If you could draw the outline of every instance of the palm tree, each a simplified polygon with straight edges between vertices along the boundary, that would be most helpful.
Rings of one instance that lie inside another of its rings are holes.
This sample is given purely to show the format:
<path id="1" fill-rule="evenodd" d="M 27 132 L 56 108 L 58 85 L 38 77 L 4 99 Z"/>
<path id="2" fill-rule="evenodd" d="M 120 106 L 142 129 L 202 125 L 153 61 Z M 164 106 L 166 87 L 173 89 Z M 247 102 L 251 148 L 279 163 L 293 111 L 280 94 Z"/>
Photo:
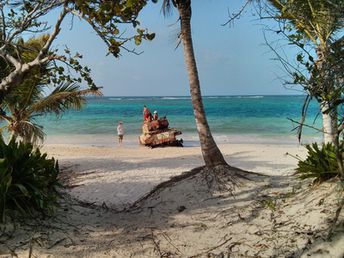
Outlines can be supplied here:
<path id="1" fill-rule="evenodd" d="M 314 52 L 318 55 L 311 73 L 310 83 L 305 88 L 308 92 L 309 96 L 314 97 L 320 104 L 320 109 L 322 114 L 324 143 L 331 143 L 335 146 L 337 163 L 342 178 L 344 178 L 344 174 L 343 157 L 341 151 L 339 138 L 340 134 L 338 123 L 338 103 L 342 103 L 343 88 L 341 86 L 343 82 L 342 71 L 337 67 L 342 67 L 343 64 L 335 64 L 343 58 L 334 56 L 342 51 L 336 51 L 337 45 L 343 45 L 344 37 L 336 38 L 344 28 L 344 4 L 343 0 L 309 0 L 305 1 L 287 0 L 267 0 L 278 12 L 277 18 L 289 22 L 300 36 L 301 34 L 304 39 L 312 44 Z M 295 41 L 292 37 L 288 39 Z"/>
<path id="2" fill-rule="evenodd" d="M 324 142 L 336 144 L 338 124 L 338 116 L 336 107 L 332 104 L 337 101 L 333 99 L 335 94 L 336 89 L 335 82 L 326 79 L 326 70 L 329 66 L 329 62 L 331 54 L 331 46 L 344 38 L 336 39 L 335 37 L 343 28 L 344 22 L 343 11 L 344 5 L 343 0 L 309 0 L 305 1 L 285 0 L 267 0 L 278 12 L 277 19 L 281 20 L 288 21 L 300 35 L 309 42 L 311 42 L 317 55 L 317 59 L 314 63 L 313 75 L 317 75 L 312 80 L 317 82 L 307 88 L 311 96 L 316 98 L 320 104 L 323 121 Z"/>
<path id="3" fill-rule="evenodd" d="M 7 112 L 7 114 L 4 112 L 0 114 L 0 118 L 6 121 L 7 125 L 2 128 L 1 131 L 6 128 L 11 135 L 20 138 L 25 142 L 37 143 L 39 141 L 43 141 L 45 134 L 42 127 L 35 122 L 35 118 L 50 113 L 54 113 L 58 117 L 64 112 L 72 108 L 76 109 L 80 109 L 85 102 L 85 95 L 98 93 L 89 89 L 82 91 L 78 85 L 71 83 L 62 83 L 46 96 L 43 94 L 44 90 L 47 86 L 44 84 L 36 84 L 34 80 L 24 81 L 26 82 L 20 85 L 8 95 L 4 99 L 1 108 Z"/>
<path id="4" fill-rule="evenodd" d="M 35 118 L 50 113 L 55 113 L 58 117 L 67 110 L 72 108 L 76 109 L 80 109 L 85 102 L 85 96 L 89 94 L 101 94 L 95 89 L 91 89 L 81 90 L 79 86 L 73 83 L 67 82 L 61 83 L 49 94 L 45 95 L 44 92 L 47 92 L 50 79 L 48 75 L 50 70 L 49 63 L 40 67 L 36 67 L 31 70 L 30 74 L 25 74 L 22 83 L 4 96 L 0 106 L 0 119 L 6 121 L 7 125 L 0 129 L 1 134 L 6 128 L 12 136 L 19 137 L 25 142 L 37 143 L 39 141 L 43 141 L 45 134 L 43 131 L 43 127 L 35 122 Z M 47 39 L 46 34 L 40 37 L 29 39 L 26 43 L 21 39 L 17 41 L 19 47 L 17 53 L 20 58 L 26 61 L 34 59 L 37 54 L 44 45 Z M 13 68 L 0 58 L 0 78 L 7 75 L 10 71 Z"/>
<path id="5" fill-rule="evenodd" d="M 209 127 L 203 105 L 200 85 L 195 57 L 191 32 L 191 0 L 163 0 L 163 12 L 165 14 L 171 10 L 172 5 L 178 10 L 181 29 L 180 34 L 184 49 L 184 57 L 189 80 L 190 92 L 194 113 L 195 121 L 200 141 L 203 158 L 207 168 L 212 168 L 229 167 L 214 140 Z"/>

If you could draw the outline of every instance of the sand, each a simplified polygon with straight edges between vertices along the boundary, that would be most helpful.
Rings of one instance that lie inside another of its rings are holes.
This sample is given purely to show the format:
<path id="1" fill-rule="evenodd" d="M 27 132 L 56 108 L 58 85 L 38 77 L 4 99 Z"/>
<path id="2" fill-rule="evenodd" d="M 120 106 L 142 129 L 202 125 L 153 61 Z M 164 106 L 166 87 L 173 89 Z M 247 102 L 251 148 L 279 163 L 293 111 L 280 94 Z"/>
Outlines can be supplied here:
<path id="1" fill-rule="evenodd" d="M 211 174 L 196 171 L 193 176 L 178 182 L 171 182 L 146 197 L 153 188 L 173 177 L 203 165 L 200 148 L 196 147 L 151 149 L 130 144 L 119 146 L 115 144 L 92 145 L 86 144 L 48 143 L 43 147 L 48 154 L 59 159 L 62 170 L 61 178 L 67 187 L 63 191 L 65 196 L 54 218 L 19 223 L 13 233 L 9 224 L 0 239 L 1 243 L 0 253 L 8 256 L 11 251 L 20 257 L 28 257 L 31 250 L 33 257 L 311 257 L 344 257 L 344 212 L 338 209 L 340 198 L 335 182 L 328 182 L 319 186 L 309 186 L 311 181 L 301 182 L 292 175 L 298 161 L 285 153 L 297 154 L 304 158 L 306 153 L 304 148 L 296 143 L 280 144 L 226 143 L 219 146 L 229 164 L 236 167 L 264 175 L 250 174 L 250 181 L 244 179 L 240 185 L 234 188 L 234 195 L 230 192 L 208 184 Z M 228 188 L 233 189 L 231 184 L 227 183 Z"/>
<path id="2" fill-rule="evenodd" d="M 44 150 L 61 161 L 61 166 L 67 168 L 67 174 L 74 174 L 69 184 L 73 187 L 70 191 L 71 195 L 83 201 L 93 202 L 99 205 L 104 203 L 109 207 L 116 209 L 123 209 L 151 190 L 159 183 L 168 180 L 169 178 L 203 165 L 203 161 L 199 147 L 172 148 L 158 148 L 152 149 L 140 146 L 119 146 L 115 144 L 111 147 L 105 146 L 98 147 L 60 144 L 61 145 L 46 145 Z M 296 166 L 297 160 L 285 154 L 287 152 L 304 155 L 304 148 L 298 144 L 290 145 L 281 145 L 225 144 L 219 146 L 229 164 L 245 170 L 252 171 L 268 175 L 287 175 L 294 172 L 292 168 Z"/>

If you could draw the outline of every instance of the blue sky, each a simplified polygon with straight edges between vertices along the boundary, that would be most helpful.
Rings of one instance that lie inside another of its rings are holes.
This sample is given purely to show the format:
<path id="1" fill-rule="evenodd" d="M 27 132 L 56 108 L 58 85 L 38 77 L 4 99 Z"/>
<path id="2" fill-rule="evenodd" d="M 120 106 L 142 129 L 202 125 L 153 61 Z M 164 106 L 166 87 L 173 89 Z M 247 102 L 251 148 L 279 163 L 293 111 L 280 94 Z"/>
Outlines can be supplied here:
<path id="1" fill-rule="evenodd" d="M 300 94 L 298 92 L 285 89 L 278 78 L 285 75 L 277 61 L 272 60 L 274 54 L 265 46 L 262 29 L 262 22 L 252 15 L 252 11 L 249 7 L 240 20 L 236 20 L 234 26 L 220 26 L 228 19 L 228 12 L 234 12 L 239 10 L 244 1 L 238 0 L 193 0 L 192 32 L 202 91 L 203 95 L 251 95 Z M 117 59 L 112 56 L 106 56 L 106 46 L 85 23 L 74 20 L 73 27 L 70 31 L 70 18 L 63 23 L 64 27 L 56 42 L 58 46 L 65 44 L 84 55 L 83 63 L 91 67 L 93 77 L 98 86 L 103 86 L 103 95 L 112 96 L 180 96 L 189 95 L 187 75 L 184 64 L 182 44 L 175 50 L 179 28 L 176 11 L 166 19 L 160 11 L 162 3 L 154 4 L 150 3 L 143 11 L 140 17 L 141 25 L 156 33 L 156 38 L 151 42 L 145 42 L 136 49 L 144 52 L 139 56 L 123 52 L 121 57 Z"/>

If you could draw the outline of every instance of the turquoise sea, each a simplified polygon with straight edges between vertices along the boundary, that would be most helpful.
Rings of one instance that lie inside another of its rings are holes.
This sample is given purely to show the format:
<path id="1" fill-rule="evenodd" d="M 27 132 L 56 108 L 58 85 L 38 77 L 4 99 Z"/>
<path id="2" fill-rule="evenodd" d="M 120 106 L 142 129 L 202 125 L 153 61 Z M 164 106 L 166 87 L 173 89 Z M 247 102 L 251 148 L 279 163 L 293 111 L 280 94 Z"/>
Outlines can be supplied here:
<path id="1" fill-rule="evenodd" d="M 141 132 L 143 104 L 147 106 L 151 112 L 157 110 L 160 116 L 167 116 L 171 127 L 180 129 L 183 133 L 183 137 L 197 142 L 197 134 L 193 114 L 193 110 L 190 97 L 104 97 L 88 98 L 87 105 L 80 111 L 70 111 L 58 119 L 51 115 L 38 118 L 37 122 L 43 125 L 48 137 L 65 136 L 75 137 L 83 135 L 105 136 L 116 134 L 115 128 L 118 121 L 123 121 L 127 137 L 133 139 L 139 136 Z M 286 139 L 297 142 L 296 133 L 292 130 L 296 125 L 287 118 L 298 120 L 300 117 L 304 96 L 205 96 L 203 100 L 209 124 L 214 135 L 218 141 L 226 142 L 232 139 L 243 142 L 253 139 L 274 139 L 278 142 L 282 142 Z M 310 104 L 307 122 L 312 125 L 319 111 L 318 103 L 314 102 Z M 319 139 L 322 135 L 311 129 L 305 129 L 304 134 L 305 138 Z M 322 124 L 320 115 L 315 122 L 318 127 Z"/>

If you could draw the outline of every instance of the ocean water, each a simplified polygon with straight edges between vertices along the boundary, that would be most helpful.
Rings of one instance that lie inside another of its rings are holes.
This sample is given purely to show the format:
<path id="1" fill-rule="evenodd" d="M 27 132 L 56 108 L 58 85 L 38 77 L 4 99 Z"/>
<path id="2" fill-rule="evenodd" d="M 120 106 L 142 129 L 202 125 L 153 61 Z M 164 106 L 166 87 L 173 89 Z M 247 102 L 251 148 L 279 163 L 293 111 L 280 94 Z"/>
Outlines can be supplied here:
<path id="1" fill-rule="evenodd" d="M 63 136 L 75 136 L 88 135 L 101 136 L 116 135 L 117 121 L 123 121 L 126 135 L 136 139 L 141 133 L 143 104 L 147 106 L 151 112 L 157 110 L 160 116 L 167 116 L 171 127 L 180 129 L 185 137 L 192 141 L 197 141 L 197 134 L 190 97 L 97 97 L 88 99 L 87 104 L 81 111 L 70 111 L 66 113 L 59 119 L 52 115 L 41 117 L 36 121 L 43 126 L 48 137 Z M 279 143 L 287 139 L 297 142 L 296 133 L 292 130 L 297 124 L 291 122 L 288 118 L 299 120 L 304 99 L 304 96 L 207 96 L 203 99 L 209 125 L 216 139 L 223 142 L 229 141 L 234 138 L 238 141 L 250 141 L 250 139 L 276 139 Z M 307 123 L 313 125 L 314 120 L 317 116 L 319 109 L 317 102 L 312 102 L 309 108 Z M 321 138 L 321 134 L 312 129 L 305 128 L 304 133 L 304 138 L 313 140 Z M 321 127 L 321 115 L 315 120 L 315 126 Z"/>

